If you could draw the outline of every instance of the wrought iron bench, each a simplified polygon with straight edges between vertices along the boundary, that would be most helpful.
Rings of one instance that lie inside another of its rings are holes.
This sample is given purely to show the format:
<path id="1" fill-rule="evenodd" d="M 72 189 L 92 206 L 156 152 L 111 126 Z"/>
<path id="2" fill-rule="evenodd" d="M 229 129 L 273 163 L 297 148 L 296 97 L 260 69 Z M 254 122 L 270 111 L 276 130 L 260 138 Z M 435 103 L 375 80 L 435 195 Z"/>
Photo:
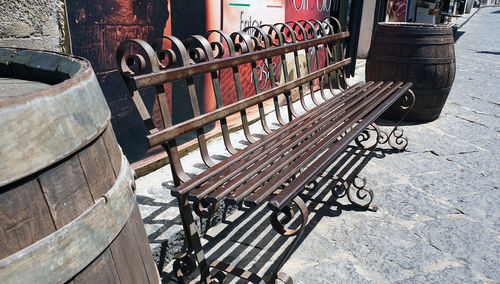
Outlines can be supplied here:
<path id="1" fill-rule="evenodd" d="M 299 194 L 354 141 L 356 145 L 372 151 L 378 143 L 388 143 L 394 148 L 404 149 L 408 142 L 397 129 L 398 122 L 390 133 L 381 132 L 374 122 L 395 101 L 408 111 L 413 104 L 414 96 L 410 89 L 412 83 L 392 82 L 368 82 L 347 86 L 343 69 L 351 60 L 343 56 L 343 42 L 350 34 L 342 31 L 337 20 L 330 18 L 323 21 L 311 20 L 253 27 L 228 35 L 221 31 L 209 31 L 205 37 L 197 35 L 189 37 L 183 43 L 171 35 L 156 41 L 151 45 L 141 40 L 127 40 L 118 47 L 117 58 L 123 77 L 140 114 L 150 133 L 147 138 L 151 146 L 161 145 L 167 152 L 175 184 L 172 194 L 177 197 L 186 239 L 186 251 L 177 255 L 174 265 L 179 280 L 187 281 L 197 265 L 202 282 L 213 283 L 225 279 L 223 271 L 253 282 L 261 279 L 239 268 L 217 261 L 210 264 L 206 260 L 192 212 L 207 218 L 218 209 L 221 202 L 254 208 L 264 203 L 272 210 L 271 225 L 280 235 L 296 236 L 295 243 L 300 237 L 308 220 L 308 211 Z M 192 178 L 186 174 L 181 163 L 177 140 L 180 136 L 194 131 L 200 152 L 208 169 Z M 185 85 L 186 95 L 189 99 L 193 118 L 173 124 L 167 100 L 165 83 L 179 80 Z M 209 156 L 204 128 L 217 122 L 216 127 L 220 127 L 225 146 L 231 156 L 217 163 Z M 194 76 L 209 74 L 216 103 L 216 109 L 205 113 L 200 112 Z M 163 125 L 156 126 L 142 101 L 140 91 L 154 87 Z M 228 117 L 238 113 L 244 133 L 249 143 L 248 147 L 238 150 L 232 144 Z M 367 208 L 373 198 L 373 192 L 360 186 L 346 186 L 347 195 L 354 204 Z M 258 108 L 260 122 L 267 135 L 257 140 L 250 131 L 247 110 L 252 107 Z M 241 79 L 242 67 L 249 63 L 255 95 L 245 97 Z M 270 86 L 263 89 L 259 82 L 258 61 L 278 68 L 268 68 Z M 284 219 L 277 219 L 281 212 L 290 219 L 294 214 L 292 204 L 300 211 L 301 226 L 291 229 Z M 264 110 L 265 102 L 272 102 L 275 111 L 267 115 L 275 115 L 281 127 L 271 130 Z M 232 85 L 237 101 L 225 105 L 220 83 Z M 277 266 L 274 278 L 290 284 L 292 280 L 286 275 L 278 272 L 287 254 Z M 297 74 L 296 79 L 290 79 L 286 57 L 288 53 Z M 229 70 L 231 82 L 221 82 L 222 70 Z M 306 68 L 301 70 L 299 54 L 306 51 Z M 366 144 L 370 132 L 376 134 L 375 143 Z M 294 102 L 292 93 L 298 89 L 298 101 Z M 287 99 L 280 104 L 279 96 L 283 96 Z M 306 102 L 307 95 L 312 101 L 312 106 Z M 221 41 L 208 41 L 215 36 Z M 284 74 L 279 82 L 278 72 Z"/>

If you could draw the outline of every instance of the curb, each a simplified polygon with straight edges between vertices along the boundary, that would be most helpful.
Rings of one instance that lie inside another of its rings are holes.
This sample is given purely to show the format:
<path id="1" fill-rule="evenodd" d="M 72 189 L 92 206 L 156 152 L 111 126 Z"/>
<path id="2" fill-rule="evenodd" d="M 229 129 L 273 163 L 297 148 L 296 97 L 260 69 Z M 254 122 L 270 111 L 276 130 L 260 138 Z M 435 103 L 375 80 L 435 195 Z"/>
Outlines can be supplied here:
<path id="1" fill-rule="evenodd" d="M 484 7 L 480 7 L 476 10 L 475 11 L 475 12 L 468 17 L 465 21 L 458 25 L 457 30 L 461 29 L 462 27 L 463 26 L 482 8 Z"/>

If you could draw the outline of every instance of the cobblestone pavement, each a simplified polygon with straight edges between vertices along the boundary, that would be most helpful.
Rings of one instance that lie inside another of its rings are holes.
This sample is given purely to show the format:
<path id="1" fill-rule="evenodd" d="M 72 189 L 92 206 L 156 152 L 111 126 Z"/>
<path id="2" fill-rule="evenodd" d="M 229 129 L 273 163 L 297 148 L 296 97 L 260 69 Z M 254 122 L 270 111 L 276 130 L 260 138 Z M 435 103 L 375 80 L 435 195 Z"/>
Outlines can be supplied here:
<path id="1" fill-rule="evenodd" d="M 395 152 L 384 146 L 377 149 L 367 166 L 360 173 L 367 178 L 366 187 L 372 189 L 375 195 L 374 202 L 379 208 L 376 212 L 356 209 L 343 198 L 333 198 L 330 190 L 332 185 L 328 179 L 318 179 L 318 190 L 305 196 L 311 214 L 305 234 L 298 247 L 288 259 L 281 270 L 291 275 L 295 283 L 362 283 L 412 282 L 475 283 L 500 281 L 500 189 L 500 95 L 500 8 L 482 8 L 456 33 L 459 37 L 456 44 L 457 70 L 454 86 L 439 120 L 424 124 L 408 124 L 403 126 L 410 147 L 404 152 Z M 269 210 L 265 207 L 255 211 L 239 210 L 227 216 L 216 216 L 223 222 L 208 231 L 204 238 L 208 259 L 219 259 L 268 277 L 291 240 L 276 235 L 269 224 Z M 172 282 L 171 254 L 182 246 L 182 231 L 175 201 L 167 191 L 172 184 L 168 166 L 137 180 L 138 200 L 154 254 L 162 269 L 163 283 Z M 193 152 L 183 159 L 191 162 L 190 170 L 193 174 L 205 168 Z M 337 175 L 346 170 L 333 167 L 330 172 Z M 208 147 L 216 147 L 222 143 L 216 139 Z M 362 69 L 357 70 L 358 78 L 363 76 Z M 217 158 L 221 159 L 228 154 L 222 152 Z M 348 155 L 340 158 L 348 162 Z"/>

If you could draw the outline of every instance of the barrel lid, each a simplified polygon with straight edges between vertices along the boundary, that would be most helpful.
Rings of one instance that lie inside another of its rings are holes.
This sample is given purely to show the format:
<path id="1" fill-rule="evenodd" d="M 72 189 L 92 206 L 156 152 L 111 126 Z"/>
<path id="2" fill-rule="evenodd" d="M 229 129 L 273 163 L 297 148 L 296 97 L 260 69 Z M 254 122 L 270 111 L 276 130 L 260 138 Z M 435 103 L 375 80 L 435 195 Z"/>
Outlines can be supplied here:
<path id="1" fill-rule="evenodd" d="M 388 32 L 394 34 L 403 34 L 426 35 L 431 35 L 442 34 L 444 35 L 449 34 L 453 34 L 452 27 L 439 24 L 416 23 L 410 22 L 388 22 L 386 23 L 378 23 L 377 28 L 377 32 Z"/>
<path id="2" fill-rule="evenodd" d="M 85 59 L 51 52 L 12 48 L 0 48 L 0 107 L 0 131 L 1 135 L 0 144 L 0 187 L 34 173 L 63 159 L 87 144 L 103 131 L 110 118 L 110 112 L 94 73 L 89 62 Z"/>

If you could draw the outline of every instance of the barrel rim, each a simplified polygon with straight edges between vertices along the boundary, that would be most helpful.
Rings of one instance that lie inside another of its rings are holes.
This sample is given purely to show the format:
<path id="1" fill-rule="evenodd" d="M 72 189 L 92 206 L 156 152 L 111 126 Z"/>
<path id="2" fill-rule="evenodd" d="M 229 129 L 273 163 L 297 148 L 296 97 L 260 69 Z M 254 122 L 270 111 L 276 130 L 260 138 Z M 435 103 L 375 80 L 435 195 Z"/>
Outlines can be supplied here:
<path id="1" fill-rule="evenodd" d="M 417 35 L 419 34 L 424 35 L 451 34 L 453 34 L 453 29 L 449 26 L 438 24 L 419 23 L 405 22 L 383 22 L 377 24 L 377 30 L 389 30 L 393 33 L 403 33 Z"/>
<path id="2" fill-rule="evenodd" d="M 43 89 L 24 93 L 16 96 L 0 98 L 0 119 L 2 123 L 0 130 L 5 135 L 0 142 L 0 158 L 2 162 L 0 166 L 0 187 L 18 181 L 62 160 L 71 155 L 98 137 L 107 126 L 111 118 L 111 114 L 95 74 L 89 62 L 85 59 L 74 56 L 68 56 L 60 53 L 16 48 L 0 48 L 0 53 L 4 50 L 3 57 L 7 62 L 10 51 L 13 57 L 22 52 L 28 51 L 34 54 L 42 53 L 57 56 L 57 60 L 72 60 L 80 66 L 67 66 L 75 69 L 72 77 Z M 26 56 L 25 61 L 35 64 L 40 58 Z M 57 65 L 45 66 L 40 70 L 51 70 L 50 67 L 57 67 Z M 26 141 L 37 141 L 37 144 L 31 143 Z M 25 116 L 30 119 L 19 119 Z M 45 118 L 51 117 L 50 122 Z M 54 117 L 54 113 L 61 114 Z M 15 125 L 15 132 L 14 129 L 11 125 Z M 30 145 L 29 149 L 24 146 Z M 45 127 L 50 125 L 54 127 Z"/>
<path id="3" fill-rule="evenodd" d="M 444 25 L 438 24 L 425 23 L 407 22 L 386 22 L 382 23 L 378 23 L 378 25 L 385 26 L 394 26 L 406 28 L 449 28 L 449 27 Z"/>
<path id="4" fill-rule="evenodd" d="M 74 60 L 76 62 L 80 65 L 79 69 L 67 79 L 61 82 L 39 90 L 22 93 L 16 96 L 4 97 L 0 97 L 0 109 L 15 103 L 20 103 L 27 102 L 33 99 L 37 98 L 50 96 L 55 92 L 62 92 L 72 87 L 76 83 L 83 81 L 93 74 L 93 70 L 90 62 L 86 59 L 79 56 L 69 55 L 57 52 L 33 49 L 23 48 L 4 47 L 0 47 L 0 50 L 8 50 L 13 51 L 12 57 L 16 56 L 20 52 L 26 51 L 35 53 L 42 53 Z"/>

